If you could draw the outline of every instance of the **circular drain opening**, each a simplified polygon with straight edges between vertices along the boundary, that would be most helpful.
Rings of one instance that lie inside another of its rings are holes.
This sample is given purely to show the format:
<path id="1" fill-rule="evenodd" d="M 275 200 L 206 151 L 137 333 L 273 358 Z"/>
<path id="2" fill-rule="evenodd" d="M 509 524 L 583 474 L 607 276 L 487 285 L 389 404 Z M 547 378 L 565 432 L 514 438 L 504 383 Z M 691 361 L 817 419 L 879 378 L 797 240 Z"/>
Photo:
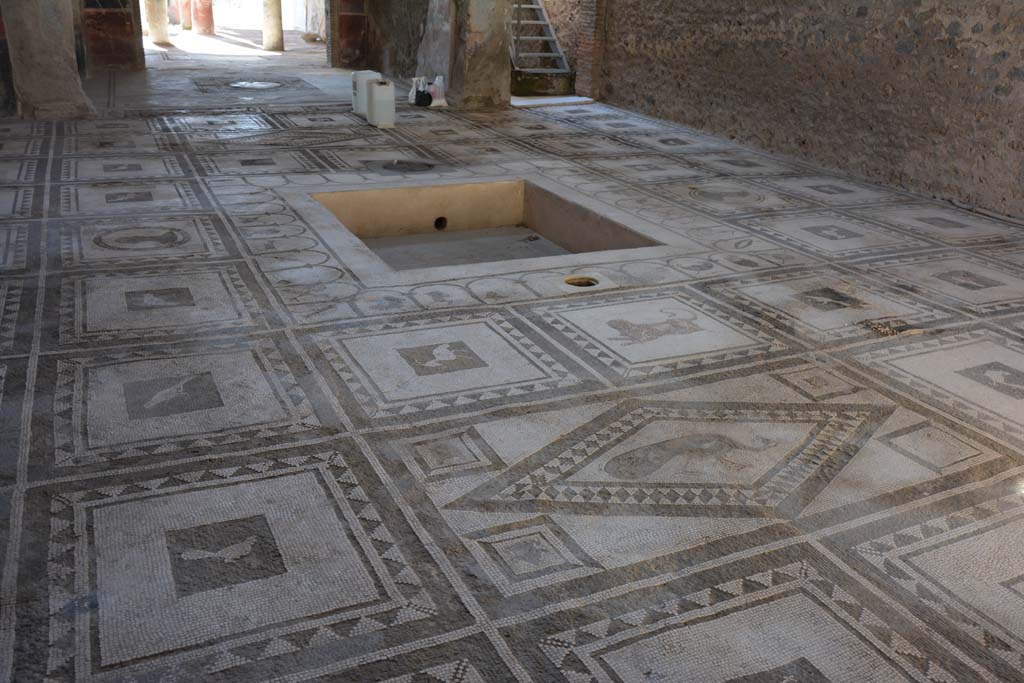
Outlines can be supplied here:
<path id="1" fill-rule="evenodd" d="M 261 90 L 270 89 L 281 87 L 282 84 L 278 82 L 266 81 L 237 81 L 229 84 L 232 88 L 251 89 Z"/>
<path id="2" fill-rule="evenodd" d="M 395 160 L 373 160 L 365 161 L 364 165 L 367 169 L 380 172 L 400 174 L 409 173 L 419 173 L 432 171 L 438 164 L 428 161 L 417 161 L 411 160 L 397 159 Z"/>
<path id="3" fill-rule="evenodd" d="M 598 279 L 588 276 L 571 276 L 564 279 L 565 284 L 574 287 L 584 288 L 597 286 L 599 283 Z"/>
<path id="4" fill-rule="evenodd" d="M 434 228 L 439 231 L 446 230 L 448 223 L 447 218 L 442 216 L 435 219 L 434 224 Z"/>

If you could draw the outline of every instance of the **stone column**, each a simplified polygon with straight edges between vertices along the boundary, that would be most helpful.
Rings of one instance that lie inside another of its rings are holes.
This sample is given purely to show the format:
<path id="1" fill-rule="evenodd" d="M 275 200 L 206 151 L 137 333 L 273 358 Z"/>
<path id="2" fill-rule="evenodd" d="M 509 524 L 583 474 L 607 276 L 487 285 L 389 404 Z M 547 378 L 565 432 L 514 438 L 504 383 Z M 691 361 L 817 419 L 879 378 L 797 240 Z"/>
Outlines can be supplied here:
<path id="1" fill-rule="evenodd" d="M 284 45 L 282 11 L 282 7 L 281 0 L 264 0 L 263 11 L 263 22 L 262 37 L 263 49 L 267 51 L 284 51 Z"/>
<path id="2" fill-rule="evenodd" d="M 601 95 L 601 77 L 605 39 L 604 32 L 605 28 L 604 23 L 606 0 L 582 0 L 576 26 L 579 34 L 576 70 L 576 90 L 577 94 L 598 99 Z"/>
<path id="3" fill-rule="evenodd" d="M 450 68 L 448 102 L 458 109 L 493 109 L 509 107 L 510 102 L 511 70 L 509 51 L 509 26 L 510 0 L 452 0 L 451 25 L 453 59 Z M 428 22 L 427 31 L 432 29 Z"/>
<path id="4" fill-rule="evenodd" d="M 80 118 L 94 115 L 95 111 L 82 88 L 77 68 L 74 39 L 72 5 L 66 0 L 0 0 L 6 29 L 19 115 L 26 118 L 51 119 Z"/>
<path id="5" fill-rule="evenodd" d="M 427 17 L 427 27 L 424 33 L 417 51 L 417 76 L 425 76 L 432 79 L 437 75 L 443 75 L 450 80 L 450 69 L 452 53 L 452 0 L 428 0 Z M 450 87 L 451 83 L 446 84 Z"/>
<path id="6" fill-rule="evenodd" d="M 192 30 L 193 24 L 192 16 L 193 12 L 192 7 L 192 0 L 179 0 L 180 6 L 181 26 L 182 30 Z"/>
<path id="7" fill-rule="evenodd" d="M 168 23 L 168 13 L 166 0 L 146 0 L 146 12 L 148 31 L 150 39 L 154 44 L 169 44 Z"/>
<path id="8" fill-rule="evenodd" d="M 196 33 L 202 35 L 215 35 L 215 29 L 213 9 L 213 0 L 192 0 L 193 18 L 193 27 Z"/>

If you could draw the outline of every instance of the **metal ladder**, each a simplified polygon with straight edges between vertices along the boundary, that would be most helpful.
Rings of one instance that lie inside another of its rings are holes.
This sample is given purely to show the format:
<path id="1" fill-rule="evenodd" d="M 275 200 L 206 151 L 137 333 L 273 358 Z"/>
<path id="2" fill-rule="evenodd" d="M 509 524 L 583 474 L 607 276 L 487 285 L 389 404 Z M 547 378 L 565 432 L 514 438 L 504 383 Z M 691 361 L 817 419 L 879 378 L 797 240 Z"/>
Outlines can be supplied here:
<path id="1" fill-rule="evenodd" d="M 513 0 L 511 22 L 511 41 L 510 50 L 513 69 L 521 72 L 535 74 L 566 74 L 571 73 L 566 57 L 553 30 L 542 0 Z"/>

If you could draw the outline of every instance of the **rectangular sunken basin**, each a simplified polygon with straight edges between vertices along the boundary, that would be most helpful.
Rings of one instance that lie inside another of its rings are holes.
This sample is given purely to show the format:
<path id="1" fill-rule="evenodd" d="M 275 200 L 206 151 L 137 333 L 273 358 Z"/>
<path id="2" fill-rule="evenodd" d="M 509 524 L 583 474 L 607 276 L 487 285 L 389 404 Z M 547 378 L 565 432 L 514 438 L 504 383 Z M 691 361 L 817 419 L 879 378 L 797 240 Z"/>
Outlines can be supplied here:
<path id="1" fill-rule="evenodd" d="M 583 253 L 660 246 L 658 242 L 563 196 L 525 180 L 504 181 L 354 190 L 314 194 L 313 198 L 324 206 L 353 234 L 390 268 L 397 271 L 525 259 Z"/>

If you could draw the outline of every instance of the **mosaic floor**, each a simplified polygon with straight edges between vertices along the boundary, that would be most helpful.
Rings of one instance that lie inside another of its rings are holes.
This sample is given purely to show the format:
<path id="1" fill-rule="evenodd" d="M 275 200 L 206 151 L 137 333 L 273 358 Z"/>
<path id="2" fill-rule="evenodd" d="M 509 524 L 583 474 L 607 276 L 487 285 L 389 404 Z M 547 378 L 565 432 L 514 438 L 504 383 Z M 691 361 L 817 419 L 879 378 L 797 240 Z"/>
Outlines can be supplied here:
<path id="1" fill-rule="evenodd" d="M 737 146 L 725 140 L 602 105 L 472 115 L 403 108 L 394 131 L 373 130 L 349 113 L 342 73 L 248 64 L 171 55 L 147 75 L 114 75 L 89 84 L 111 117 L 75 123 L 0 122 L 0 547 L 0 681 L 610 682 L 813 683 L 1024 681 L 1024 229 Z M 509 178 L 545 182 L 659 240 L 660 247 L 393 273 L 312 202 L 310 194 L 344 189 Z M 229 84 L 256 76 L 280 85 L 237 95 Z M 577 292 L 562 281 L 575 272 L 597 277 L 599 286 Z M 398 159 L 429 161 L 404 174 L 380 164 Z"/>

